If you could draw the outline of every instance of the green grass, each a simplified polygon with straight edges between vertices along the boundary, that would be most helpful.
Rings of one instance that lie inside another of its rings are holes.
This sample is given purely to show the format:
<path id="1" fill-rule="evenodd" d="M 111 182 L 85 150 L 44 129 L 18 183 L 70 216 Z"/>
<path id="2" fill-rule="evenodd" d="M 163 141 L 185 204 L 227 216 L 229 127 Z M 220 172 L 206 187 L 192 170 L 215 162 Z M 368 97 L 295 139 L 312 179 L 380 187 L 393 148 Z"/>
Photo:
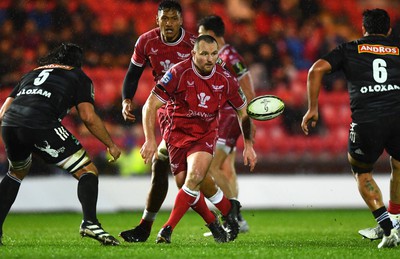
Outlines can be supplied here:
<path id="1" fill-rule="evenodd" d="M 260 258 L 400 258 L 400 248 L 377 250 L 378 241 L 371 242 L 367 240 L 362 240 L 356 230 L 376 225 L 370 212 L 366 210 L 309 210 L 266 210 L 244 211 L 243 213 L 251 228 L 249 233 L 239 235 L 234 242 L 219 244 L 215 243 L 211 237 L 203 237 L 203 233 L 207 231 L 201 218 L 191 211 L 186 214 L 174 231 L 171 244 L 155 244 L 156 234 L 169 215 L 168 211 L 160 213 L 155 223 L 149 240 L 144 243 L 123 243 L 117 247 L 106 247 L 89 238 L 80 238 L 78 232 L 81 216 L 77 213 L 13 213 L 8 216 L 5 223 L 3 240 L 4 246 L 0 247 L 0 258 L 175 258 L 243 258 L 247 259 Z M 133 227 L 140 220 L 141 212 L 128 213 L 128 212 L 111 214 L 100 214 L 99 218 L 104 228 L 116 237 L 120 231 Z"/>

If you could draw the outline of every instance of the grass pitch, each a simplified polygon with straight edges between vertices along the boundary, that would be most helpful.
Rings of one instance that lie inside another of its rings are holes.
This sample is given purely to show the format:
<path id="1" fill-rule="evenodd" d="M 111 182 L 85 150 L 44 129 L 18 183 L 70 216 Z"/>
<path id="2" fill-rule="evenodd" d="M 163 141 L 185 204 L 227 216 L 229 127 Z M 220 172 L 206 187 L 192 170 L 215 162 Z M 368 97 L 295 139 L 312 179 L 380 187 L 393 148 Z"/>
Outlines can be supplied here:
<path id="1" fill-rule="evenodd" d="M 7 217 L 4 227 L 3 242 L 5 246 L 0 246 L 0 258 L 175 258 L 247 258 L 379 258 L 400 258 L 400 248 L 377 250 L 378 241 L 362 240 L 357 231 L 362 228 L 376 226 L 371 213 L 367 210 L 311 210 L 249 210 L 242 212 L 250 226 L 250 233 L 240 234 L 234 242 L 219 244 L 215 243 L 212 237 L 203 237 L 203 233 L 208 230 L 199 216 L 191 211 L 186 214 L 173 232 L 171 244 L 155 244 L 155 239 L 158 231 L 169 216 L 169 212 L 160 213 L 155 223 L 149 240 L 144 243 L 127 243 L 121 241 L 121 245 L 116 247 L 101 246 L 97 241 L 89 238 L 80 238 L 78 231 L 82 215 L 75 213 L 12 213 Z M 141 212 L 125 212 L 121 213 L 100 214 L 99 218 L 105 230 L 117 237 L 119 232 L 132 227 L 137 224 L 141 216 Z"/>

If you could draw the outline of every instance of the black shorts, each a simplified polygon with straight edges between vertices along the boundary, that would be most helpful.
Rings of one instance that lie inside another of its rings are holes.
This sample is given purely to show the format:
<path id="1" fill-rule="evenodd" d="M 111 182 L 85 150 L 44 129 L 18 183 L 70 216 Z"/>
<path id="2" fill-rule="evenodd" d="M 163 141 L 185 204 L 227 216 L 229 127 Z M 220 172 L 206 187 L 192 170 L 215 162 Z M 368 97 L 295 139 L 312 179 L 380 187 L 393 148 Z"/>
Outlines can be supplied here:
<path id="1" fill-rule="evenodd" d="M 358 161 L 369 164 L 375 163 L 384 150 L 395 159 L 400 161 L 400 116 L 395 117 L 386 117 L 378 119 L 374 122 L 356 123 L 352 123 L 350 126 L 348 146 L 348 151 L 352 157 Z"/>
<path id="2" fill-rule="evenodd" d="M 33 129 L 21 127 L 14 127 L 2 126 L 2 135 L 6 150 L 7 155 L 9 160 L 14 162 L 23 161 L 29 157 L 33 153 L 37 154 L 40 157 L 48 164 L 55 164 L 67 158 L 82 148 L 82 146 L 78 140 L 65 128 L 61 126 L 51 129 Z"/>

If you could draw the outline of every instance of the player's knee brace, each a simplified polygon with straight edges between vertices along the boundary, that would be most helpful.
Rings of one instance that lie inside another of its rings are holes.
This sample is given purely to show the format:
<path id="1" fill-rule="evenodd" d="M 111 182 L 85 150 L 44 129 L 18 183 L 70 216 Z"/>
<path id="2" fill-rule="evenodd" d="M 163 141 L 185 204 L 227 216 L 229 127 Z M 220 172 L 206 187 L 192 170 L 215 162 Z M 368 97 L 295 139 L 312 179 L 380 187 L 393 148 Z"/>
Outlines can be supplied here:
<path id="1" fill-rule="evenodd" d="M 57 164 L 57 166 L 71 173 L 72 174 L 74 173 L 85 166 L 91 163 L 91 160 L 84 149 L 80 149 L 75 153 Z"/>
<path id="2" fill-rule="evenodd" d="M 7 160 L 9 161 L 10 169 L 14 171 L 21 171 L 25 169 L 29 168 L 32 163 L 32 155 L 29 155 L 25 160 L 19 161 L 15 161 Z"/>

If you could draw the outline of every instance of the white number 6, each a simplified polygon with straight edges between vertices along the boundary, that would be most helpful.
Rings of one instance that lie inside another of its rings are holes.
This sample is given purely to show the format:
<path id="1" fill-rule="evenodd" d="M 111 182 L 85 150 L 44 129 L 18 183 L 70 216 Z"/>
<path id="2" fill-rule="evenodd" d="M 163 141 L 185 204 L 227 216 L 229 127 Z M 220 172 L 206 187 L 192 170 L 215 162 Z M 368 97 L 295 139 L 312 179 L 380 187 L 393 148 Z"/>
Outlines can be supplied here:
<path id="1" fill-rule="evenodd" d="M 377 58 L 379 59 L 375 59 L 372 64 L 373 66 L 373 76 L 374 80 L 378 83 L 382 83 L 386 82 L 387 78 L 387 72 L 386 68 L 387 64 L 386 64 L 385 60 L 381 59 Z"/>

